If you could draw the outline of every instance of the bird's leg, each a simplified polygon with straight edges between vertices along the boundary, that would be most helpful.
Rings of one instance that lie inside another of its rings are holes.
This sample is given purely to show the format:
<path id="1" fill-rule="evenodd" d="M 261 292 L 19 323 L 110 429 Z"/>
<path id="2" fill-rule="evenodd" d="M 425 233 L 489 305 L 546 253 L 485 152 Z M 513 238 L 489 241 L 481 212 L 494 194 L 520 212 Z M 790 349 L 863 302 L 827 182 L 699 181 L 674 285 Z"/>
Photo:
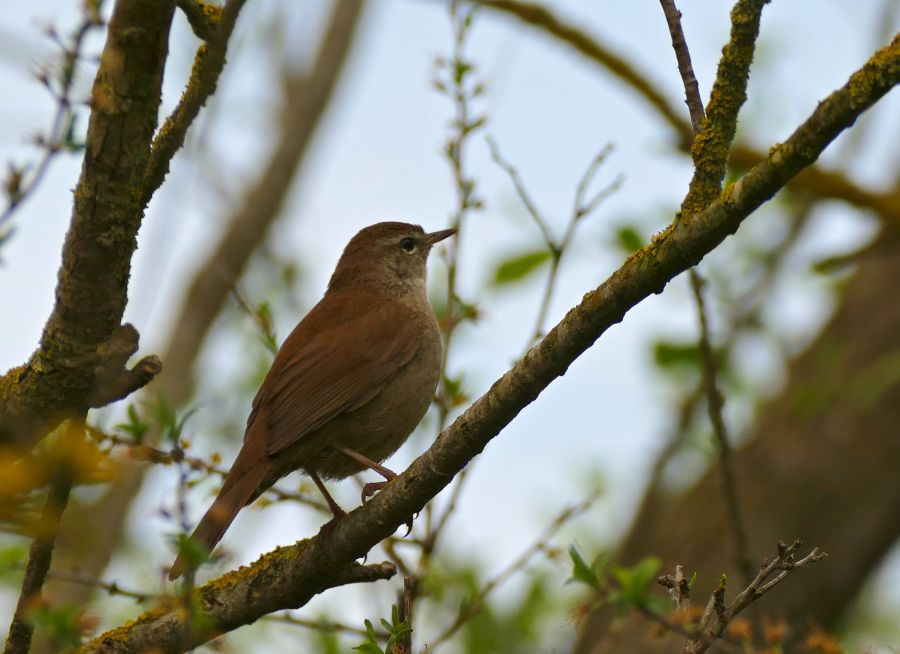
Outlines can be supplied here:
<path id="1" fill-rule="evenodd" d="M 385 482 L 372 482 L 364 484 L 361 495 L 361 499 L 363 504 L 371 497 L 398 475 L 391 470 L 373 461 L 367 457 L 349 448 L 339 445 L 333 445 L 332 447 L 337 450 L 376 472 L 380 474 L 385 478 Z M 407 530 L 405 536 L 411 532 L 412 528 L 413 516 L 406 522 Z"/>
<path id="2" fill-rule="evenodd" d="M 333 515 L 332 519 L 323 525 L 320 529 L 320 533 L 327 535 L 331 533 L 339 520 L 343 519 L 347 514 L 336 502 L 328 492 L 324 484 L 316 473 L 312 471 L 307 471 L 324 498 Z"/>
<path id="3" fill-rule="evenodd" d="M 335 449 L 348 456 L 363 465 L 382 475 L 387 481 L 367 483 L 363 486 L 361 499 L 363 504 L 379 490 L 398 475 L 386 467 L 351 449 L 340 445 L 332 445 Z"/>

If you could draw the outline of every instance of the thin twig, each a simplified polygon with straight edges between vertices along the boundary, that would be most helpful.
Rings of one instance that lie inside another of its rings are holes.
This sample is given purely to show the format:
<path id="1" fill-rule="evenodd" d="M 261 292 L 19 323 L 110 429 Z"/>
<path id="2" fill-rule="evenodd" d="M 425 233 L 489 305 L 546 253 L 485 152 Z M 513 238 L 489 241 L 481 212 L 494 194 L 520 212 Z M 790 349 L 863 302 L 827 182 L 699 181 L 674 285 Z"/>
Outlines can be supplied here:
<path id="1" fill-rule="evenodd" d="M 99 442 L 105 442 L 114 447 L 123 447 L 128 449 L 130 453 L 135 459 L 152 463 L 164 465 L 173 465 L 183 461 L 192 469 L 216 475 L 224 479 L 229 471 L 215 464 L 198 457 L 188 456 L 180 449 L 169 451 L 133 441 L 113 434 L 109 434 L 89 425 L 87 429 L 92 437 Z M 303 495 L 282 490 L 274 486 L 263 493 L 269 495 L 277 501 L 294 501 L 314 508 L 322 512 L 329 513 L 328 507 L 323 503 L 309 498 Z"/>
<path id="2" fill-rule="evenodd" d="M 792 572 L 811 563 L 821 561 L 828 555 L 816 546 L 804 557 L 795 560 L 795 555 L 803 543 L 798 538 L 790 546 L 780 541 L 777 545 L 775 558 L 771 561 L 764 560 L 757 574 L 742 592 L 726 607 L 724 600 L 725 586 L 724 577 L 711 596 L 703 615 L 695 631 L 688 639 L 681 650 L 682 654 L 701 654 L 718 641 L 728 624 L 747 607 L 771 590 Z"/>
<path id="3" fill-rule="evenodd" d="M 65 444 L 72 439 L 83 438 L 83 422 L 72 420 L 66 428 L 60 440 L 60 456 L 54 472 L 51 476 L 48 491 L 36 536 L 30 548 L 23 581 L 15 612 L 8 633 L 4 654 L 26 654 L 30 649 L 34 628 L 29 614 L 43 605 L 42 589 L 50 567 L 54 547 L 62 515 L 68 502 L 70 492 L 73 482 L 72 462 L 68 460 Z"/>
<path id="4" fill-rule="evenodd" d="M 559 530 L 575 518 L 587 511 L 602 496 L 602 491 L 598 490 L 578 504 L 568 507 L 558 514 L 546 529 L 536 538 L 534 542 L 506 567 L 485 583 L 480 592 L 463 607 L 453 622 L 438 636 L 429 643 L 430 648 L 436 648 L 447 640 L 469 620 L 480 612 L 484 607 L 486 598 L 495 590 L 524 568 L 535 555 L 548 550 L 548 543 Z"/>
<path id="5" fill-rule="evenodd" d="M 116 582 L 109 582 L 86 575 L 77 570 L 67 571 L 50 570 L 47 574 L 47 579 L 91 587 L 101 590 L 111 596 L 119 596 L 134 599 L 139 603 L 162 598 L 164 595 L 130 589 L 123 587 Z M 11 566 L 13 570 L 19 566 Z"/>
<path id="6" fill-rule="evenodd" d="M 53 88 L 50 75 L 45 71 L 38 72 L 38 78 L 50 91 L 56 102 L 56 107 L 47 136 L 38 138 L 38 144 L 43 148 L 43 153 L 33 173 L 27 175 L 25 170 L 21 170 L 11 165 L 5 187 L 8 198 L 7 206 L 0 215 L 0 238 L 5 225 L 11 218 L 14 212 L 37 188 L 57 154 L 71 145 L 68 141 L 75 117 L 71 93 L 75 82 L 78 63 L 81 57 L 81 50 L 90 29 L 104 25 L 96 3 L 83 1 L 81 21 L 70 38 L 70 44 L 64 44 L 54 30 L 49 27 L 49 33 L 60 46 L 63 55 L 60 73 L 57 80 L 58 88 Z"/>
<path id="7" fill-rule="evenodd" d="M 456 328 L 465 319 L 457 288 L 461 238 L 467 216 L 482 207 L 482 202 L 475 193 L 475 181 L 467 176 L 465 153 L 471 136 L 484 125 L 484 116 L 473 116 L 471 102 L 482 94 L 482 84 L 476 79 L 472 81 L 474 67 L 465 57 L 466 40 L 473 23 L 475 12 L 474 7 L 466 7 L 458 0 L 452 0 L 448 6 L 453 34 L 453 47 L 450 62 L 438 61 L 438 65 L 446 74 L 446 81 L 438 77 L 434 84 L 437 89 L 452 99 L 455 114 L 451 123 L 453 130 L 444 152 L 450 164 L 456 195 L 456 204 L 451 219 L 451 227 L 458 231 L 449 239 L 446 258 L 447 274 L 445 319 L 441 321 L 443 343 L 441 369 L 443 375 L 447 375 L 447 368 Z M 425 508 L 425 531 L 414 577 L 420 579 L 424 577 L 440 537 L 455 510 L 467 478 L 465 471 L 455 479 L 449 502 L 439 516 L 435 517 L 436 510 L 430 502 Z M 452 406 L 442 379 L 436 399 L 438 414 L 436 433 L 441 433 L 447 426 Z M 410 601 L 410 613 L 417 598 L 420 585 L 413 586 Z"/>
<path id="8" fill-rule="evenodd" d="M 555 289 L 561 261 L 571 242 L 580 221 L 591 213 L 608 197 L 620 187 L 624 177 L 620 176 L 585 202 L 587 190 L 596 173 L 611 151 L 613 146 L 607 145 L 594 157 L 582 176 L 576 188 L 573 210 L 562 239 L 557 241 L 549 227 L 548 222 L 543 216 L 530 196 L 517 169 L 503 157 L 495 140 L 489 136 L 487 140 L 493 159 L 509 176 L 519 198 L 540 230 L 550 255 L 550 267 L 538 311 L 535 326 L 526 345 L 526 351 L 543 336 L 545 324 Z"/>
<path id="9" fill-rule="evenodd" d="M 750 559 L 747 531 L 742 507 L 739 500 L 731 446 L 727 427 L 724 418 L 724 399 L 718 387 L 718 365 L 711 344 L 709 329 L 702 288 L 704 283 L 696 268 L 689 270 L 689 278 L 697 308 L 700 330 L 699 346 L 702 363 L 702 373 L 709 417 L 718 446 L 719 464 L 722 476 L 726 507 L 726 519 L 731 532 L 735 550 L 736 564 L 747 584 L 752 578 L 752 563 Z"/>
<path id="10" fill-rule="evenodd" d="M 558 249 L 555 237 L 529 194 L 516 168 L 501 155 L 497 142 L 489 135 L 486 139 L 489 146 L 493 160 L 505 171 L 510 178 L 521 201 L 532 218 L 542 233 L 545 241 L 553 253 Z"/>
<path id="11" fill-rule="evenodd" d="M 677 8 L 673 0 L 659 0 L 665 15 L 683 84 L 685 89 L 686 103 L 688 107 L 694 136 L 700 133 L 705 115 L 702 101 L 697 80 L 693 70 L 690 54 L 684 35 L 681 23 L 681 13 Z"/>
<path id="12" fill-rule="evenodd" d="M 313 619 L 307 619 L 286 612 L 264 616 L 260 619 L 269 622 L 274 622 L 326 632 L 337 632 L 355 636 L 361 636 L 365 637 L 368 635 L 365 629 L 342 623 L 329 620 Z M 380 638 L 388 638 L 388 633 L 379 630 L 376 630 L 376 636 Z"/>

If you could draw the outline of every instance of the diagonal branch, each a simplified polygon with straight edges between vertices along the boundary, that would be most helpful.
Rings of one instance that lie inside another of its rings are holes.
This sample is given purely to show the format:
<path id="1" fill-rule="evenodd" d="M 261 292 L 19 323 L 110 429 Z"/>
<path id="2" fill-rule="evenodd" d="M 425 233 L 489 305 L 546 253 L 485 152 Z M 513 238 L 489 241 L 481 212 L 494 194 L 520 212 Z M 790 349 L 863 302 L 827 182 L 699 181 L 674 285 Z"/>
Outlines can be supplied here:
<path id="1" fill-rule="evenodd" d="M 900 35 L 878 52 L 838 90 L 821 102 L 809 118 L 781 145 L 773 149 L 769 157 L 728 188 L 701 213 L 684 215 L 594 290 L 480 398 L 473 403 L 410 467 L 364 506 L 350 513 L 326 538 L 318 536 L 263 558 L 253 567 L 233 572 L 205 586 L 219 588 L 221 603 L 200 605 L 219 630 L 233 629 L 278 609 L 294 606 L 329 584 L 334 575 L 388 536 L 445 487 L 486 445 L 611 326 L 622 321 L 629 310 L 654 293 L 660 292 L 670 280 L 699 261 L 739 227 L 743 220 L 784 186 L 799 170 L 815 161 L 825 147 L 864 112 L 900 82 Z M 202 635 L 190 643 L 181 643 L 177 611 L 153 610 L 124 628 L 116 629 L 81 647 L 78 652 L 119 652 L 139 650 L 143 642 L 165 651 L 178 651 L 204 642 Z M 280 581 L 290 586 L 288 596 L 269 594 L 270 584 Z M 278 572 L 269 575 L 269 565 L 278 562 Z"/>

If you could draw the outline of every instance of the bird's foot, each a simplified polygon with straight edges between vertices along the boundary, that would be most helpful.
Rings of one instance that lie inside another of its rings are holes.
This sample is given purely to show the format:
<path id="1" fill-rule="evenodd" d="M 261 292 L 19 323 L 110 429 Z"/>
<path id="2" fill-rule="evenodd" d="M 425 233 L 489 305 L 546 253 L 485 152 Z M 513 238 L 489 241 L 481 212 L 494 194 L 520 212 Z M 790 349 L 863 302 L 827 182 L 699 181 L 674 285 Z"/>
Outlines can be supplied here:
<path id="1" fill-rule="evenodd" d="M 321 526 L 319 533 L 320 536 L 327 537 L 332 533 L 339 522 L 344 519 L 347 515 L 342 509 L 338 508 L 338 510 L 334 512 L 333 518 Z"/>
<path id="2" fill-rule="evenodd" d="M 363 506 L 367 503 L 368 499 L 372 497 L 393 479 L 393 477 L 386 481 L 365 483 L 362 489 L 361 498 Z M 418 516 L 418 512 L 417 514 L 409 518 L 405 523 L 407 530 L 403 537 L 407 537 L 411 532 L 414 518 Z"/>
<path id="3" fill-rule="evenodd" d="M 388 481 L 383 481 L 379 482 L 372 482 L 364 484 L 361 494 L 361 500 L 364 505 L 367 503 L 368 499 L 372 497 L 385 486 L 390 482 Z"/>

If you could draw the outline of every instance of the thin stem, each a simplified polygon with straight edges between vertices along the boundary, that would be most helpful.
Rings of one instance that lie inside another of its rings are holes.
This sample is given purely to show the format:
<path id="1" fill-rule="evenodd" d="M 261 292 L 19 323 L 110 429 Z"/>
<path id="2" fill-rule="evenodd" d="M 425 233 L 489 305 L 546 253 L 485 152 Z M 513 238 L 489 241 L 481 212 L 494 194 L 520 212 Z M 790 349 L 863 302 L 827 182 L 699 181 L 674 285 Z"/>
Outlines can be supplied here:
<path id="1" fill-rule="evenodd" d="M 342 623 L 329 620 L 307 619 L 286 612 L 278 614 L 265 616 L 261 619 L 267 622 L 274 623 L 279 623 L 307 628 L 318 631 L 343 633 L 349 635 L 366 637 L 368 634 L 365 629 Z M 387 639 L 388 634 L 385 632 L 376 629 L 376 637 Z"/>
<path id="2" fill-rule="evenodd" d="M 528 212 L 541 231 L 544 239 L 551 251 L 555 253 L 558 249 L 555 238 L 546 222 L 528 192 L 517 170 L 513 165 L 503 158 L 496 142 L 492 137 L 488 136 L 486 140 L 490 148 L 493 160 L 505 171 L 510 178 L 520 199 Z"/>
<path id="3" fill-rule="evenodd" d="M 76 78 L 75 74 L 85 39 L 91 29 L 104 24 L 94 3 L 84 1 L 82 9 L 82 18 L 67 47 L 52 30 L 51 35 L 63 50 L 62 72 L 58 80 L 58 89 L 53 89 L 49 75 L 45 72 L 39 73 L 39 79 L 50 91 L 56 99 L 56 107 L 47 138 L 39 138 L 39 143 L 43 149 L 43 154 L 33 173 L 26 178 L 25 172 L 11 169 L 7 183 L 8 205 L 0 215 L 0 231 L 11 218 L 15 210 L 36 190 L 56 155 L 69 145 L 67 131 L 71 128 L 75 115 L 72 106 L 71 92 Z"/>
<path id="4" fill-rule="evenodd" d="M 554 537 L 559 530 L 574 519 L 588 510 L 598 500 L 602 493 L 599 489 L 582 501 L 563 510 L 535 540 L 532 544 L 507 566 L 488 581 L 477 595 L 462 608 L 453 622 L 437 637 L 431 641 L 430 647 L 435 649 L 449 638 L 470 619 L 476 615 L 483 609 L 488 596 L 526 566 L 535 555 L 548 550 L 547 543 Z"/>
<path id="5" fill-rule="evenodd" d="M 447 73 L 448 84 L 439 79 L 435 85 L 452 99 L 454 109 L 453 132 L 445 150 L 450 166 L 456 194 L 456 204 L 451 217 L 451 227 L 457 230 L 448 243 L 446 301 L 445 319 L 442 323 L 443 346 L 441 358 L 441 375 L 446 375 L 454 335 L 457 327 L 464 319 L 457 289 L 461 239 L 466 218 L 472 211 L 480 208 L 482 203 L 474 194 L 475 182 L 466 175 L 465 154 L 470 136 L 483 124 L 484 118 L 473 118 L 469 102 L 481 94 L 480 83 L 467 82 L 472 74 L 472 66 L 465 58 L 466 39 L 473 22 L 474 7 L 465 8 L 460 0 L 452 0 L 449 6 L 453 43 L 451 60 L 443 65 Z M 422 538 L 419 558 L 413 578 L 422 578 L 429 566 L 439 538 L 455 509 L 467 476 L 462 474 L 455 479 L 450 501 L 444 511 L 436 518 L 436 510 L 430 502 L 425 508 L 425 534 Z M 436 401 L 438 412 L 436 434 L 440 434 L 448 425 L 451 405 L 443 379 L 439 386 Z M 412 584 L 406 597 L 408 615 L 412 616 L 420 585 Z"/>
<path id="6" fill-rule="evenodd" d="M 677 9 L 674 0 L 659 0 L 665 15 L 683 84 L 685 89 L 686 101 L 690 115 L 694 136 L 700 133 L 705 115 L 697 80 L 693 70 L 690 53 L 684 35 L 681 23 L 681 12 Z"/>
<path id="7" fill-rule="evenodd" d="M 493 160 L 505 171 L 512 181 L 517 195 L 540 230 L 547 248 L 551 255 L 550 268 L 544 288 L 536 319 L 535 326 L 526 346 L 526 351 L 544 335 L 544 327 L 555 290 L 561 260 L 572 241 L 577 226 L 581 220 L 592 212 L 621 185 L 623 179 L 620 175 L 609 185 L 598 192 L 589 200 L 585 202 L 588 187 L 602 164 L 612 150 L 611 144 L 604 147 L 592 160 L 583 174 L 576 188 L 573 209 L 562 240 L 557 241 L 544 218 L 531 198 L 517 169 L 503 157 L 495 140 L 488 136 L 487 141 L 491 151 Z"/>
<path id="8" fill-rule="evenodd" d="M 63 513 L 67 504 L 73 481 L 72 462 L 68 460 L 67 444 L 70 440 L 83 437 L 83 422 L 72 420 L 66 428 L 66 432 L 60 439 L 60 455 L 50 479 L 49 487 L 38 528 L 37 534 L 30 548 L 23 581 L 16 608 L 7 638 L 4 654 L 26 654 L 30 649 L 34 626 L 29 617 L 30 612 L 42 605 L 42 589 L 51 564 L 53 551 Z"/>
<path id="9" fill-rule="evenodd" d="M 722 474 L 726 508 L 726 518 L 734 542 L 736 562 L 747 584 L 752 578 L 753 565 L 750 559 L 746 525 L 738 496 L 732 451 L 727 428 L 723 415 L 724 399 L 718 388 L 717 375 L 717 364 L 710 340 L 709 329 L 702 289 L 704 281 L 693 267 L 689 272 L 690 281 L 697 308 L 700 327 L 699 348 L 703 365 L 702 372 L 709 417 L 718 446 L 720 470 Z"/>

